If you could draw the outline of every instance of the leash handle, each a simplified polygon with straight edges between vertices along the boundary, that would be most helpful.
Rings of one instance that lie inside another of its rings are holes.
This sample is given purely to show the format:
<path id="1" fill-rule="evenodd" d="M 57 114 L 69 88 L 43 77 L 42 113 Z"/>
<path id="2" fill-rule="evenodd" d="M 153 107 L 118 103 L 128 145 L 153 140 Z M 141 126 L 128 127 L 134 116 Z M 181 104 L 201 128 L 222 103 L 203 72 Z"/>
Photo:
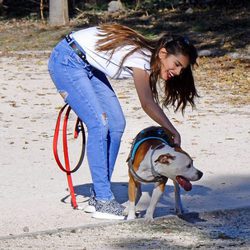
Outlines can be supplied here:
<path id="1" fill-rule="evenodd" d="M 80 130 L 82 133 L 82 149 L 79 160 L 76 166 L 71 170 L 70 171 L 70 166 L 68 153 L 67 134 L 67 125 L 69 114 L 71 110 L 71 109 L 70 105 L 67 110 L 64 118 L 63 127 L 63 147 L 64 155 L 65 167 L 64 167 L 59 158 L 58 153 L 58 142 L 59 134 L 61 119 L 62 114 L 64 110 L 68 105 L 69 104 L 65 104 L 61 109 L 59 112 L 58 116 L 54 133 L 53 144 L 53 151 L 55 159 L 57 163 L 61 170 L 69 174 L 76 172 L 80 167 L 83 161 L 84 157 L 86 140 L 85 136 L 85 132 L 83 124 L 79 117 L 77 119 L 75 127 L 74 138 L 78 137 Z"/>

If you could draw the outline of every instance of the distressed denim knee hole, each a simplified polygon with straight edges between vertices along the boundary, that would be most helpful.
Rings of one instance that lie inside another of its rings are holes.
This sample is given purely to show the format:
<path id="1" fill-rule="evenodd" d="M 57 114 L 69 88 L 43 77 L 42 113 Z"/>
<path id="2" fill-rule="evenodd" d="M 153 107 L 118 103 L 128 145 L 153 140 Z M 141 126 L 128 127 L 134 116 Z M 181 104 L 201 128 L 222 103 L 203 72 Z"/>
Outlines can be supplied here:
<path id="1" fill-rule="evenodd" d="M 68 93 L 66 91 L 60 90 L 58 91 L 60 95 L 61 95 L 64 100 L 65 102 L 68 96 Z"/>
<path id="2" fill-rule="evenodd" d="M 106 126 L 108 122 L 107 114 L 105 112 L 103 113 L 102 114 L 102 121 L 104 126 Z"/>

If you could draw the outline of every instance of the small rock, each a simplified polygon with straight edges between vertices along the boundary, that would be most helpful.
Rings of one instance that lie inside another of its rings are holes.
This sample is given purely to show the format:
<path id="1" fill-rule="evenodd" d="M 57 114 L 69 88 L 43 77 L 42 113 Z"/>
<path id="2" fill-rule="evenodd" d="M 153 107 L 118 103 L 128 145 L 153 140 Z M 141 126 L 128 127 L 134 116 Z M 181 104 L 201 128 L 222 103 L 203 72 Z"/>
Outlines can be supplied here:
<path id="1" fill-rule="evenodd" d="M 27 232 L 25 233 L 29 232 L 29 228 L 30 227 L 26 226 L 23 228 L 23 232 Z"/>
<path id="2" fill-rule="evenodd" d="M 202 50 L 198 52 L 198 55 L 201 56 L 211 56 L 213 54 L 211 50 Z"/>
<path id="3" fill-rule="evenodd" d="M 81 231 L 81 229 L 77 228 L 75 229 L 73 229 L 69 232 L 74 233 L 80 233 Z"/>
<path id="4" fill-rule="evenodd" d="M 125 9 L 124 7 L 120 1 L 120 0 L 116 1 L 111 1 L 108 5 L 108 12 L 113 12 L 120 11 Z"/>
<path id="5" fill-rule="evenodd" d="M 233 59 L 239 59 L 240 58 L 240 54 L 236 52 L 231 52 L 233 53 L 228 53 L 228 56 L 232 58 Z"/>
<path id="6" fill-rule="evenodd" d="M 193 14 L 193 12 L 194 12 L 192 8 L 188 8 L 185 12 L 187 14 Z"/>

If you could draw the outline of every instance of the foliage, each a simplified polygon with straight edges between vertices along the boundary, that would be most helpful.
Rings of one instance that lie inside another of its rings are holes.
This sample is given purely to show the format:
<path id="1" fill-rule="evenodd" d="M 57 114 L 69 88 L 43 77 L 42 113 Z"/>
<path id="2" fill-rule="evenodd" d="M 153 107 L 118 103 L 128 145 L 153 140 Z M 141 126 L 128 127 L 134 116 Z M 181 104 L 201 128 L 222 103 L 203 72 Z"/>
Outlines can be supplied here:
<path id="1" fill-rule="evenodd" d="M 3 13 L 6 18 L 15 18 L 31 16 L 39 16 L 40 10 L 40 0 L 17 0 L 19 1 L 13 0 L 3 0 Z M 48 11 L 49 0 L 43 0 L 44 9 L 44 13 L 47 13 Z"/>
<path id="2" fill-rule="evenodd" d="M 51 27 L 38 19 L 22 18 L 8 19 L 0 21 L 0 50 L 2 54 L 12 53 L 11 51 L 29 50 L 42 51 L 51 51 L 55 44 L 71 31 L 105 22 L 115 22 L 123 24 L 141 32 L 149 37 L 158 35 L 165 30 L 179 34 L 183 34 L 187 35 L 196 42 L 196 47 L 200 50 L 205 50 L 214 51 L 213 57 L 203 57 L 199 58 L 199 67 L 195 70 L 195 74 L 200 87 L 216 93 L 222 90 L 226 93 L 223 97 L 223 101 L 232 103 L 236 105 L 250 104 L 249 87 L 249 39 L 249 4 L 243 5 L 229 5 L 225 8 L 203 6 L 192 6 L 193 13 L 187 15 L 186 10 L 190 5 L 181 5 L 177 8 L 157 8 L 153 11 L 143 9 L 144 4 L 151 4 L 145 0 L 140 8 L 136 11 L 132 9 L 133 5 L 130 5 L 131 10 L 119 13 L 109 13 L 106 11 L 99 11 L 87 6 L 85 11 L 77 10 L 75 17 L 72 17 L 69 25 L 60 27 Z M 244 56 L 236 58 L 229 56 L 229 52 Z M 34 7 L 39 8 L 34 3 Z M 97 5 L 99 1 L 95 1 Z M 153 0 L 152 3 L 157 1 Z"/>
<path id="3" fill-rule="evenodd" d="M 249 6 L 249 0 L 188 0 L 190 1 L 182 0 L 121 0 L 128 10 L 134 10 L 137 6 L 137 10 L 146 11 L 149 13 L 157 12 L 160 9 L 170 9 L 179 8 L 184 9 L 190 7 L 197 7 L 222 8 L 224 9 L 229 7 L 230 8 L 235 6 L 236 8 L 240 6 L 245 7 Z M 40 6 L 41 0 L 2 0 L 2 6 L 0 0 L 0 15 L 5 18 L 17 18 L 34 16 L 40 19 Z M 70 17 L 72 18 L 79 14 L 79 11 L 90 11 L 88 10 L 102 11 L 107 10 L 108 3 L 112 0 L 68 0 Z M 43 0 L 43 13 L 46 18 L 49 13 L 49 0 Z"/>

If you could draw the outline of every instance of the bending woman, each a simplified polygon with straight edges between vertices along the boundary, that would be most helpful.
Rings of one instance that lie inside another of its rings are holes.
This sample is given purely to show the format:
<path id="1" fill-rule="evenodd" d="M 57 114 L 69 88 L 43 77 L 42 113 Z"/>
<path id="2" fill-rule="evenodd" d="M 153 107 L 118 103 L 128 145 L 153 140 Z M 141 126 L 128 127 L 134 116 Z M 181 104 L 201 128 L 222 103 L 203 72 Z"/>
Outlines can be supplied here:
<path id="1" fill-rule="evenodd" d="M 191 66 L 196 63 L 197 51 L 187 38 L 181 37 L 172 37 L 166 34 L 155 40 L 151 40 L 146 38 L 130 28 L 116 24 L 107 24 L 80 30 L 70 34 L 57 45 L 52 52 L 49 62 L 49 69 L 50 75 L 58 91 L 87 127 L 88 132 L 87 151 L 87 156 L 93 183 L 93 192 L 85 212 L 93 212 L 93 218 L 118 219 L 123 219 L 123 206 L 116 201 L 111 190 L 111 179 L 125 126 L 125 118 L 116 95 L 107 77 L 115 79 L 133 78 L 135 87 L 142 107 L 146 114 L 161 126 L 172 132 L 174 141 L 178 145 L 182 144 L 180 135 L 163 111 L 160 104 L 164 106 L 173 106 L 176 112 L 180 108 L 183 112 L 188 102 L 194 107 L 194 99 L 197 95 L 191 70 Z M 158 96 L 157 87 L 159 80 L 164 81 L 164 94 L 161 101 Z"/>

